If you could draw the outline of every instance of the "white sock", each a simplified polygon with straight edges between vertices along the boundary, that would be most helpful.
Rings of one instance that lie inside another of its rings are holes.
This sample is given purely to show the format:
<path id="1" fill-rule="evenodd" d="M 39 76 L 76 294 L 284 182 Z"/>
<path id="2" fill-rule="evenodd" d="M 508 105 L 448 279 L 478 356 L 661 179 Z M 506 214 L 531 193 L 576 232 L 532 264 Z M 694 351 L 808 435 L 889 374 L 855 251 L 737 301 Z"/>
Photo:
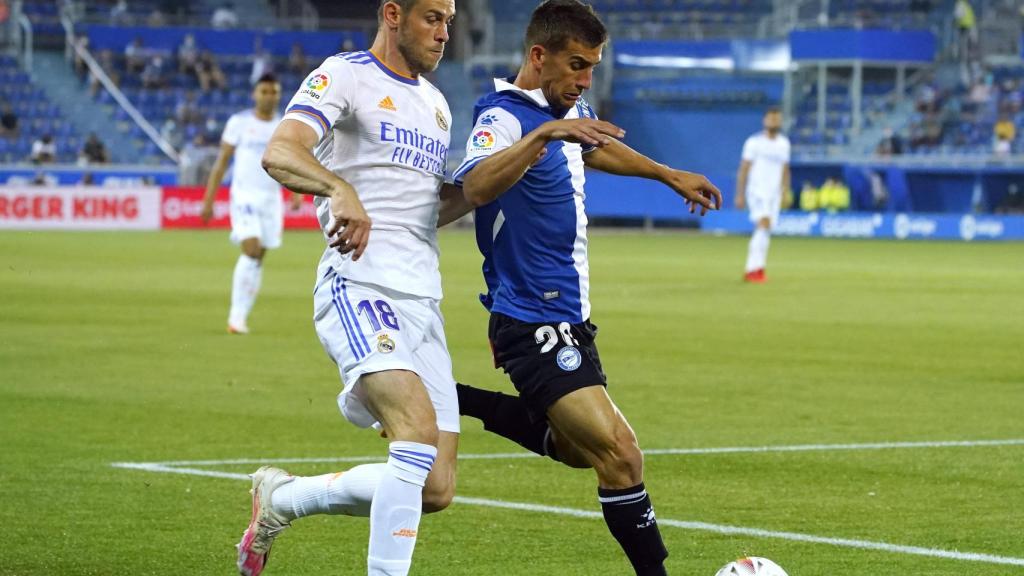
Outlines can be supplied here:
<path id="1" fill-rule="evenodd" d="M 369 517 L 373 497 L 385 468 L 386 463 L 361 465 L 344 472 L 307 477 L 296 477 L 293 481 L 283 485 L 273 492 L 271 504 L 274 510 L 290 519 L 294 519 L 316 514 L 343 515 Z"/>
<path id="2" fill-rule="evenodd" d="M 262 275 L 261 261 L 241 253 L 234 269 L 231 304 L 229 323 L 236 325 L 245 325 L 249 314 L 254 304 L 260 287 Z"/>
<path id="3" fill-rule="evenodd" d="M 770 233 L 767 229 L 756 228 L 750 240 L 748 248 L 748 256 L 746 264 L 746 273 L 765 268 L 768 250 L 770 242 Z"/>
<path id="4" fill-rule="evenodd" d="M 423 487 L 437 454 L 436 447 L 415 442 L 395 441 L 389 445 L 389 458 L 373 499 L 370 515 L 370 537 L 368 557 L 368 576 L 406 576 L 410 569 L 421 512 Z"/>

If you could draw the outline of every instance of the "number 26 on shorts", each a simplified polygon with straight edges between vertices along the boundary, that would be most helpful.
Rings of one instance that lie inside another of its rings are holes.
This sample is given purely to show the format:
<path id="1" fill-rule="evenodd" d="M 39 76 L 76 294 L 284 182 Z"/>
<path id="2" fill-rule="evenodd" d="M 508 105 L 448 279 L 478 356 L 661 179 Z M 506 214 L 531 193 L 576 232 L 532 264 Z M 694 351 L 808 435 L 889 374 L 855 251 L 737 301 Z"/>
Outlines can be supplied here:
<path id="1" fill-rule="evenodd" d="M 563 322 L 558 325 L 557 332 L 555 327 L 545 325 L 537 329 L 535 333 L 535 340 L 537 344 L 542 344 L 541 353 L 544 354 L 551 351 L 558 343 L 559 333 L 566 346 L 579 346 L 578 342 L 571 332 L 571 325 L 567 322 Z"/>

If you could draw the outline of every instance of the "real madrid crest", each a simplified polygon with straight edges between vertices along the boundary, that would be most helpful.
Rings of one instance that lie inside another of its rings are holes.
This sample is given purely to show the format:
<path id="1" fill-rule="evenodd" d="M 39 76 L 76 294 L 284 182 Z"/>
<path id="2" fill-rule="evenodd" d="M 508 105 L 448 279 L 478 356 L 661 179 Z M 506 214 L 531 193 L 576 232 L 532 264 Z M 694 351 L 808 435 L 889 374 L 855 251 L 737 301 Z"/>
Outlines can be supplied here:
<path id="1" fill-rule="evenodd" d="M 447 132 L 450 129 L 442 111 L 438 108 L 435 108 L 436 113 L 435 118 L 438 125 L 441 129 Z"/>
<path id="2" fill-rule="evenodd" d="M 379 334 L 378 339 L 377 348 L 380 353 L 385 354 L 389 354 L 394 351 L 396 345 L 394 341 L 386 334 Z"/>

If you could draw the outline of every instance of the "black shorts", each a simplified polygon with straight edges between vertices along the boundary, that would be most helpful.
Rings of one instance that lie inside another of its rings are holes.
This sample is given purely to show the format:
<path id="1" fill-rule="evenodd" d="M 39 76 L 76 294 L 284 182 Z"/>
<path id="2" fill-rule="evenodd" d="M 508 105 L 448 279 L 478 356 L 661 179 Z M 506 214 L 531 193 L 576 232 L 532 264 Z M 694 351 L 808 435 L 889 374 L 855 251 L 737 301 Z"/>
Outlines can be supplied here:
<path id="1" fill-rule="evenodd" d="M 489 322 L 489 335 L 496 368 L 502 368 L 510 377 L 513 384 L 526 404 L 533 422 L 545 420 L 548 408 L 563 396 L 582 388 L 607 384 L 595 342 L 598 327 L 587 321 L 575 325 L 567 322 L 537 323 L 524 322 L 499 313 L 492 313 Z"/>

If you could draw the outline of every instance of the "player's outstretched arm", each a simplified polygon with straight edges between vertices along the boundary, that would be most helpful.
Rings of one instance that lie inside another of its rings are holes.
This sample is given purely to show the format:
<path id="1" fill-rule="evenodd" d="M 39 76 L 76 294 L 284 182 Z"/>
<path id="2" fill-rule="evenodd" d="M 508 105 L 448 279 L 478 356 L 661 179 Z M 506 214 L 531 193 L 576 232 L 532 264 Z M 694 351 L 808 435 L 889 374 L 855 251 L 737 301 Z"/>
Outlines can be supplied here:
<path id="1" fill-rule="evenodd" d="M 362 205 L 354 188 L 348 183 L 320 164 L 312 153 L 312 149 L 319 142 L 319 137 L 313 129 L 298 120 L 284 119 L 275 131 L 262 158 L 262 165 L 269 175 L 285 187 L 295 192 L 330 198 L 334 223 L 331 229 L 324 231 L 331 240 L 330 245 L 342 253 L 353 252 L 353 259 L 358 261 L 366 247 L 371 227 L 371 222 Z"/>
<path id="2" fill-rule="evenodd" d="M 262 165 L 269 175 L 288 189 L 300 193 L 319 196 L 330 197 L 333 191 L 342 180 L 322 165 L 311 152 L 319 140 L 317 133 L 310 127 L 296 120 L 283 119 L 275 131 L 262 158 Z"/>
<path id="3" fill-rule="evenodd" d="M 547 122 L 512 145 L 480 162 L 463 180 L 463 192 L 467 201 L 474 206 L 481 206 L 492 202 L 521 179 L 531 165 L 544 155 L 546 145 L 554 139 L 600 147 L 609 145 L 613 140 L 624 136 L 624 131 L 611 123 L 594 119 L 571 119 Z"/>
<path id="4" fill-rule="evenodd" d="M 437 228 L 443 227 L 451 223 L 456 221 L 466 214 L 473 210 L 473 206 L 466 199 L 461 188 L 450 183 L 443 183 L 440 192 L 440 202 Z"/>
<path id="5" fill-rule="evenodd" d="M 791 191 L 791 174 L 789 162 L 783 165 L 782 179 L 781 186 L 782 194 L 785 195 Z"/>
<path id="6" fill-rule="evenodd" d="M 212 218 L 214 201 L 217 192 L 223 181 L 224 175 L 235 151 L 235 146 L 225 142 L 221 142 L 219 153 L 217 158 L 211 170 L 207 183 L 200 215 L 201 220 L 205 224 Z"/>
<path id="7" fill-rule="evenodd" d="M 656 162 L 619 141 L 613 140 L 606 146 L 597 148 L 583 156 L 585 163 L 588 167 L 612 174 L 646 178 L 664 183 L 685 199 L 692 214 L 699 205 L 703 216 L 707 211 L 721 208 L 722 199 L 720 191 L 702 175 L 675 169 Z"/>
<path id="8" fill-rule="evenodd" d="M 735 196 L 735 202 L 738 209 L 745 209 L 746 206 L 745 195 L 748 177 L 751 164 L 750 160 L 742 160 L 739 167 L 737 175 L 737 186 Z"/>

